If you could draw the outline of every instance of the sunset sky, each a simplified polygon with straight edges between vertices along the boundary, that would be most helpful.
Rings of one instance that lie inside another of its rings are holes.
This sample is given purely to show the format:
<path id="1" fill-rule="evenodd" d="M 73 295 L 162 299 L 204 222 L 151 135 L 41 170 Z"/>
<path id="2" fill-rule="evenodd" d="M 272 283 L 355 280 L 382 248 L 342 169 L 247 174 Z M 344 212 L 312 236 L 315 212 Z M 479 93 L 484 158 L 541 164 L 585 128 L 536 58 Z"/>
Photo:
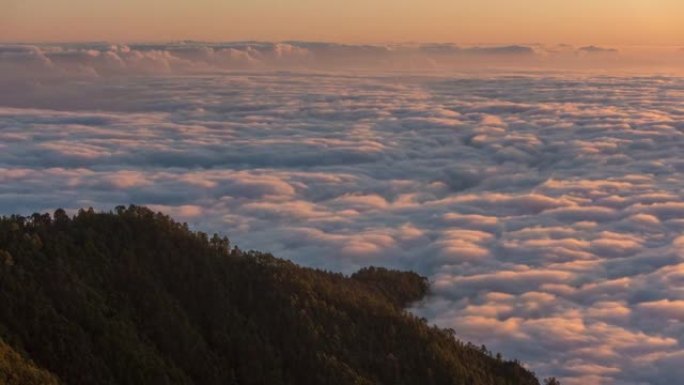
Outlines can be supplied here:
<path id="1" fill-rule="evenodd" d="M 684 24 L 680 20 L 684 14 L 684 3 L 680 0 L 580 0 L 572 1 L 550 0 L 490 0 L 468 1 L 438 0 L 337 0 L 325 1 L 303 0 L 255 0 L 247 1 L 225 0 L 151 0 L 143 2 L 135 0 L 3 0 L 0 16 L 0 40 L 8 42 L 63 41 L 156 41 L 186 39 L 218 41 L 233 40 L 299 40 L 368 43 L 419 41 L 455 42 L 466 44 L 544 43 L 635 45 L 680 45 L 684 43 Z"/>
<path id="2" fill-rule="evenodd" d="M 557 376 L 564 385 L 667 385 L 683 383 L 684 373 L 684 9 L 684 0 L 0 0 L 0 216 L 66 209 L 69 214 L 90 206 L 101 211 L 128 204 L 148 206 L 208 233 L 226 234 L 239 248 L 266 251 L 306 266 L 347 274 L 369 265 L 416 271 L 430 279 L 431 296 L 410 310 L 430 323 L 455 330 L 459 338 L 524 363 L 541 376 Z"/>

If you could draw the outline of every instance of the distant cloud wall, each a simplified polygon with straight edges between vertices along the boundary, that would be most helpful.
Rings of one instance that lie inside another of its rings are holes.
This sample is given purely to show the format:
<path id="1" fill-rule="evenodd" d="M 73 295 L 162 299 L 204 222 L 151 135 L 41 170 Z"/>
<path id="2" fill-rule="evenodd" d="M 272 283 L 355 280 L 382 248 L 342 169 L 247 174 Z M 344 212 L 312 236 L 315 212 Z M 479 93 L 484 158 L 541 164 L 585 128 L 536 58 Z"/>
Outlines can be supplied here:
<path id="1" fill-rule="evenodd" d="M 342 71 L 347 70 L 369 70 L 426 72 L 499 70 L 503 71 L 571 69 L 584 70 L 638 70 L 646 72 L 676 70 L 677 66 L 684 63 L 684 54 L 679 47 L 662 48 L 659 53 L 593 46 L 575 47 L 564 45 L 553 46 L 523 45 L 464 47 L 452 44 L 352 45 L 310 42 L 236 42 L 218 43 L 178 42 L 180 43 L 118 45 L 109 43 L 28 45 L 0 45 L 0 81 L 6 82 L 20 78 L 30 78 L 156 74 L 216 72 L 221 71 L 302 70 Z"/>

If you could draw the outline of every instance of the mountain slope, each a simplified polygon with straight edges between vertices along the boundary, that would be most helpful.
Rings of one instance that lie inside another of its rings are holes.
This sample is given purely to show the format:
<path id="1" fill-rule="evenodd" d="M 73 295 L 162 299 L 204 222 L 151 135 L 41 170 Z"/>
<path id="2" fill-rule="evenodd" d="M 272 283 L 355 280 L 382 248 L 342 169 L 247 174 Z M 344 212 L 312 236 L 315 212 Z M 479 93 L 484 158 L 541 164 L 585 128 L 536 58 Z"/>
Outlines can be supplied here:
<path id="1" fill-rule="evenodd" d="M 140 207 L 131 206 L 112 213 L 81 212 L 71 219 L 60 209 L 53 215 L 16 216 L 0 219 L 0 337 L 16 352 L 58 377 L 63 384 L 387 384 L 539 385 L 536 377 L 516 363 L 491 357 L 480 349 L 453 339 L 451 332 L 428 326 L 425 321 L 404 312 L 403 307 L 427 294 L 427 282 L 416 274 L 369 267 L 349 277 L 333 273 L 304 268 L 266 254 L 231 249 L 227 239 L 188 230 L 187 226 Z"/>
<path id="2" fill-rule="evenodd" d="M 31 362 L 15 351 L 8 345 L 4 341 L 0 340 L 0 384 L 7 385 L 54 385 L 58 384 L 57 379 L 51 374 L 38 368 Z"/>

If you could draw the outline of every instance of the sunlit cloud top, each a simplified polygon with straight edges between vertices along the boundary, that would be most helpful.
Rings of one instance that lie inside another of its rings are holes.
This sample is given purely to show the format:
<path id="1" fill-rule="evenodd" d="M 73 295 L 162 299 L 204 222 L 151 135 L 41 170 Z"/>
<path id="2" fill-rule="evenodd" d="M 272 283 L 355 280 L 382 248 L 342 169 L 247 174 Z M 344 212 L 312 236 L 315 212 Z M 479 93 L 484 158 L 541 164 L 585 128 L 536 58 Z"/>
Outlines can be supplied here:
<path id="1" fill-rule="evenodd" d="M 216 41 L 237 40 L 307 40 L 357 43 L 404 42 L 408 41 L 455 42 L 466 44 L 550 43 L 630 45 L 684 45 L 684 24 L 680 21 L 684 12 L 684 2 L 677 0 L 579 0 L 571 1 L 549 0 L 485 0 L 471 1 L 435 0 L 344 0 L 317 1 L 307 0 L 167 0 L 95 0 L 4 0 L 0 17 L 0 39 L 5 42 L 66 41 L 160 41 L 187 39 Z"/>

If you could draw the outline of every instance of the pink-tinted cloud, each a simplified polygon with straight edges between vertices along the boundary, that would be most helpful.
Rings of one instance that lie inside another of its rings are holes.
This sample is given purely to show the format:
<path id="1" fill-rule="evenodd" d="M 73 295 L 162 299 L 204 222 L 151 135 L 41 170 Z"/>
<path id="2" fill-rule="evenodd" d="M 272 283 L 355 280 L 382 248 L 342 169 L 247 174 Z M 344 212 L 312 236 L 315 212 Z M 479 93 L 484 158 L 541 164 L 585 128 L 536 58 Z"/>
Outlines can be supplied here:
<path id="1" fill-rule="evenodd" d="M 337 74 L 316 72 L 303 65 L 290 72 L 251 71 L 283 60 L 293 67 L 321 60 L 311 45 L 202 46 L 187 45 L 6 48 L 0 55 L 2 68 L 21 66 L 23 72 L 9 82 L 0 96 L 0 211 L 7 214 L 89 206 L 104 209 L 127 203 L 145 204 L 179 218 L 206 232 L 224 232 L 240 247 L 261 249 L 312 266 L 346 272 L 371 264 L 413 269 L 431 278 L 433 294 L 411 310 L 435 323 L 455 329 L 459 338 L 476 342 L 528 363 L 541 375 L 557 375 L 565 384 L 674 384 L 682 377 L 681 303 L 684 299 L 684 216 L 681 150 L 684 146 L 682 79 L 676 77 L 578 76 L 573 74 L 449 75 L 439 72 L 426 77 L 404 73 L 399 77 L 373 72 Z M 388 54 L 381 48 L 364 60 Z"/>

